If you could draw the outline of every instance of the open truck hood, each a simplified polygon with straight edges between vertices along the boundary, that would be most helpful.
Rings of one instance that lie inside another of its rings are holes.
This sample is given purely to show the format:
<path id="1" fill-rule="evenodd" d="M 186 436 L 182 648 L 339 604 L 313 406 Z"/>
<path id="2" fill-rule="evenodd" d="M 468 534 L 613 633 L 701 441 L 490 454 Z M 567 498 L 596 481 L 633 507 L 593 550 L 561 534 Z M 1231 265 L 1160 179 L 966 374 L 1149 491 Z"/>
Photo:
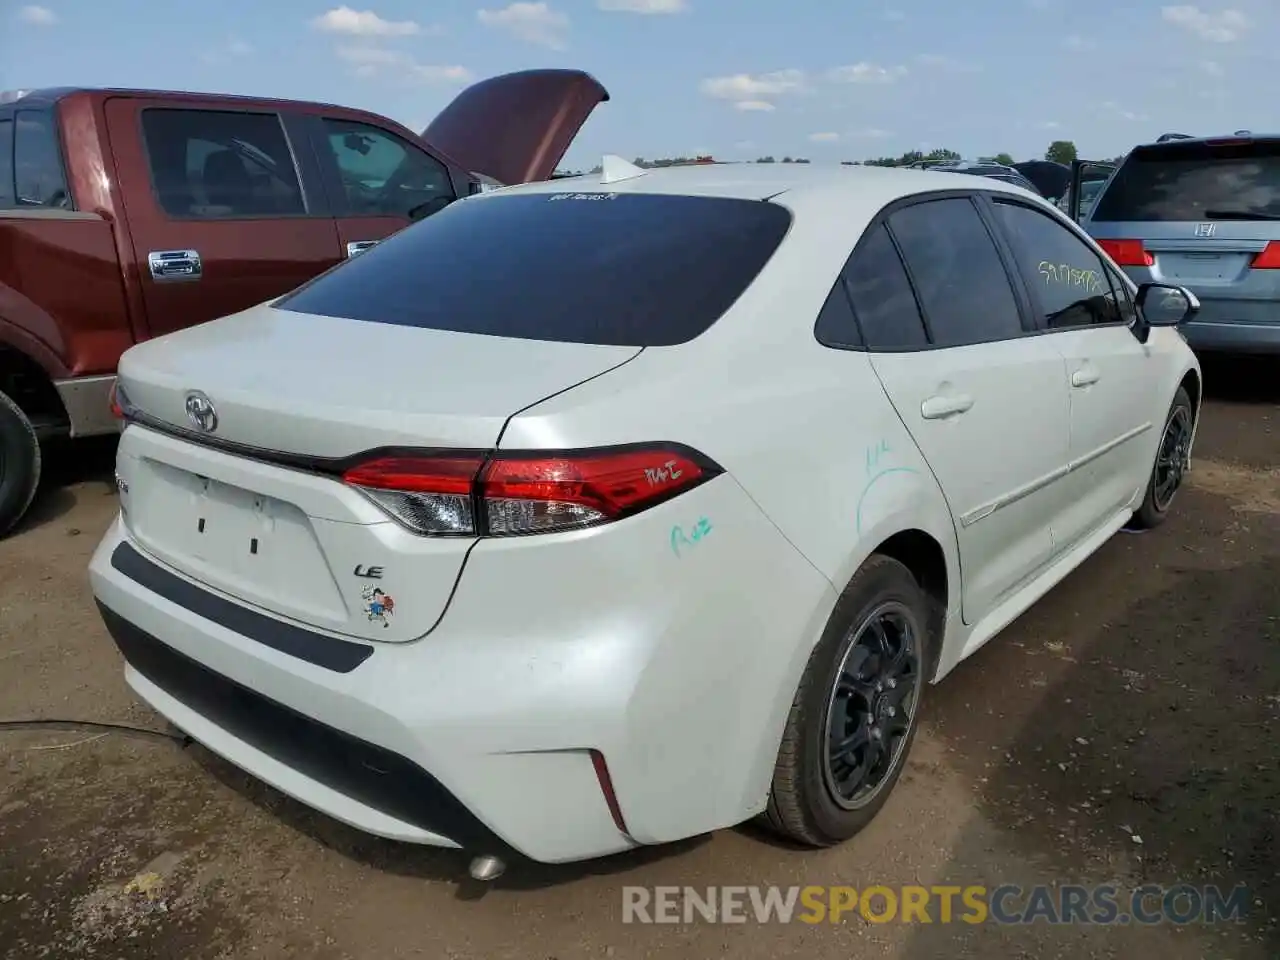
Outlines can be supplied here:
<path id="1" fill-rule="evenodd" d="M 582 71 L 566 69 L 536 69 L 505 74 L 483 80 L 462 91 L 421 134 L 423 139 L 472 171 L 508 185 L 549 179 L 588 117 L 599 103 L 609 100 L 609 93 L 594 77 Z"/>

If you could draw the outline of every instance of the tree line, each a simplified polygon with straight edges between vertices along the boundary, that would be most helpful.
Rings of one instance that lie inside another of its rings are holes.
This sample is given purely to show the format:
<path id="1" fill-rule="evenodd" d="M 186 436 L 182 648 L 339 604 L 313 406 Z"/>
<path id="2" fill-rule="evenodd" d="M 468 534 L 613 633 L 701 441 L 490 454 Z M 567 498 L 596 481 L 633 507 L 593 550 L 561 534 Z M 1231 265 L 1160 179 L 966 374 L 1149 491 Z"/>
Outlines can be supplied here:
<path id="1" fill-rule="evenodd" d="M 927 152 L 917 151 L 907 151 L 896 157 L 890 156 L 861 160 L 842 160 L 843 165 L 861 165 L 887 167 L 905 167 L 919 162 L 958 160 L 962 159 L 961 154 L 953 150 L 942 148 Z M 709 156 L 681 157 L 651 159 L 637 157 L 632 162 L 637 166 L 645 169 L 713 162 L 713 158 Z M 1079 157 L 1074 142 L 1066 140 L 1055 140 L 1046 149 L 1043 159 L 1068 165 Z M 808 158 L 784 156 L 780 159 L 768 154 L 756 159 L 754 163 L 811 163 Z M 1013 156 L 1005 151 L 985 158 L 1010 167 L 1015 163 Z M 557 176 L 572 176 L 584 173 L 600 173 L 602 168 L 598 165 L 588 171 L 559 171 Z M 1124 157 L 1107 158 L 1101 162 L 1118 164 Z"/>

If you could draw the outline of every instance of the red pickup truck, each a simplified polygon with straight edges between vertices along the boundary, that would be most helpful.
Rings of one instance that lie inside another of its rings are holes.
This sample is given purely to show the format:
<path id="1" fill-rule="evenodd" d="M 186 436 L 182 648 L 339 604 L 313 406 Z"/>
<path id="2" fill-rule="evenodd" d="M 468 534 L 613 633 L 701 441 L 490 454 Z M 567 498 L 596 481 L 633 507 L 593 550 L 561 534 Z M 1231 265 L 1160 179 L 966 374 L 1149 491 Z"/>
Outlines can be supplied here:
<path id="1" fill-rule="evenodd" d="M 511 184 L 549 178 L 589 114 L 610 95 L 593 77 L 575 70 L 532 70 L 490 78 L 463 91 L 420 136 L 377 114 L 317 103 L 156 91 L 60 89 L 0 94 L 0 537 L 11 530 L 28 508 L 38 486 L 42 440 L 113 432 L 109 396 L 119 355 L 133 343 L 269 301 L 414 221 L 487 184 Z"/>

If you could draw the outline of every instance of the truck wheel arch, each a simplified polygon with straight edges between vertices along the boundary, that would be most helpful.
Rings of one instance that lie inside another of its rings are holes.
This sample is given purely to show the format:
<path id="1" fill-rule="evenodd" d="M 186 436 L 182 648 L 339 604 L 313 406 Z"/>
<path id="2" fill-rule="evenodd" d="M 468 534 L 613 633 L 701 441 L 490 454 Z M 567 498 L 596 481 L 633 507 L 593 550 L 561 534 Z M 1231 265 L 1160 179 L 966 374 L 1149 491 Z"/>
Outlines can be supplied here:
<path id="1" fill-rule="evenodd" d="M 11 343 L 5 335 L 7 325 L 0 321 L 0 391 L 9 397 L 38 430 L 58 428 L 67 423 L 68 415 L 54 383 L 54 378 L 61 369 L 61 364 L 41 363 L 36 351 L 29 352 Z"/>

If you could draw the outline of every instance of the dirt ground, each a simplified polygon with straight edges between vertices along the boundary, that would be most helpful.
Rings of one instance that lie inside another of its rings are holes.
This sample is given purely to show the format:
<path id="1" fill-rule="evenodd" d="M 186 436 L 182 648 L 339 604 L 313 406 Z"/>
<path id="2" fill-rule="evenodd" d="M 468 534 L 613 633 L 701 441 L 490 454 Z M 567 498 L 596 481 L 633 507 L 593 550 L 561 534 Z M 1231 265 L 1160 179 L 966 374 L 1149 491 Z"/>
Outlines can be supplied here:
<path id="1" fill-rule="evenodd" d="M 1191 477 L 1169 522 L 1150 534 L 1117 536 L 1070 578 L 929 694 L 923 727 L 904 779 L 872 828 L 839 849 L 815 853 L 785 849 L 747 828 L 584 865 L 554 868 L 518 865 L 484 891 L 461 881 L 467 864 L 461 855 L 382 843 L 327 820 L 236 771 L 198 746 L 167 739 L 84 728 L 0 728 L 0 956 L 8 958 L 307 958 L 313 960 L 420 957 L 456 960 L 712 957 L 1087 958 L 1274 960 L 1280 953 L 1280 363 L 1206 365 L 1209 388 Z M 125 688 L 118 656 L 98 621 L 83 570 L 115 509 L 109 441 L 56 457 L 35 513 L 18 535 L 0 543 L 0 720 L 77 719 L 165 729 Z M 880 884 L 1178 884 L 1248 885 L 1249 913 L 1241 924 L 1139 926 L 878 925 L 853 915 L 838 925 L 623 925 L 623 885 Z"/>

